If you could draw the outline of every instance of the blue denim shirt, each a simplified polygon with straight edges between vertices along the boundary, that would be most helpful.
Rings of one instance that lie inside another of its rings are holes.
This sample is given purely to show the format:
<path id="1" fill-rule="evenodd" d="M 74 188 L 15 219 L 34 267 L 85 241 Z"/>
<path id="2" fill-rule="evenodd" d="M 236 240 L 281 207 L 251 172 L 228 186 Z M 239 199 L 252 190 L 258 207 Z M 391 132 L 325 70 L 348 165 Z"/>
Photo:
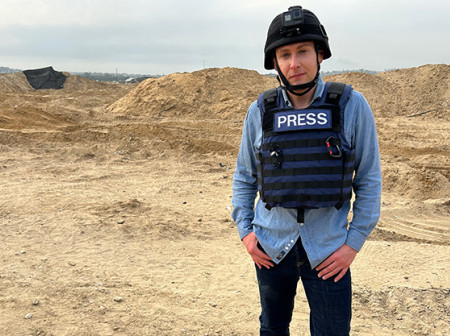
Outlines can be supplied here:
<path id="1" fill-rule="evenodd" d="M 355 150 L 356 159 L 353 185 L 355 197 L 353 203 L 347 201 L 341 209 L 332 208 L 306 209 L 304 224 L 297 224 L 297 210 L 277 207 L 267 210 L 264 203 L 257 197 L 257 169 L 256 152 L 260 148 L 262 140 L 261 114 L 256 102 L 250 106 L 244 123 L 241 143 L 233 179 L 232 217 L 236 224 L 241 239 L 253 231 L 265 251 L 275 263 L 279 263 L 291 249 L 300 236 L 312 268 L 314 268 L 345 243 L 354 249 L 359 251 L 379 219 L 381 194 L 381 167 L 376 129 L 373 114 L 366 100 L 359 92 L 353 91 L 344 112 L 344 135 Z M 324 87 L 324 82 L 320 78 L 313 99 L 321 98 Z M 348 216 L 351 206 L 353 213 L 352 221 L 348 224 Z M 287 94 L 283 91 L 287 102 Z"/>

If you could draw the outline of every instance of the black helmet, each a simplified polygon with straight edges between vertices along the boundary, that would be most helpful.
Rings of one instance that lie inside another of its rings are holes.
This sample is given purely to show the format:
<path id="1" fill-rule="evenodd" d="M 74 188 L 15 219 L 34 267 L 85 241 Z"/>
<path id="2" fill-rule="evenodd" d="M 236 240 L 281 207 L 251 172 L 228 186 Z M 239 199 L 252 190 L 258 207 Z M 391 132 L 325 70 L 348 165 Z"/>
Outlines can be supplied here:
<path id="1" fill-rule="evenodd" d="M 331 53 L 328 42 L 328 38 L 325 29 L 318 19 L 315 14 L 310 11 L 299 6 L 294 6 L 289 8 L 288 12 L 285 12 L 276 16 L 269 27 L 265 47 L 264 49 L 265 57 L 264 63 L 265 69 L 270 70 L 274 69 L 273 62 L 273 57 L 275 49 L 281 46 L 293 43 L 307 41 L 312 41 L 321 46 L 324 53 L 324 59 L 331 58 Z"/>

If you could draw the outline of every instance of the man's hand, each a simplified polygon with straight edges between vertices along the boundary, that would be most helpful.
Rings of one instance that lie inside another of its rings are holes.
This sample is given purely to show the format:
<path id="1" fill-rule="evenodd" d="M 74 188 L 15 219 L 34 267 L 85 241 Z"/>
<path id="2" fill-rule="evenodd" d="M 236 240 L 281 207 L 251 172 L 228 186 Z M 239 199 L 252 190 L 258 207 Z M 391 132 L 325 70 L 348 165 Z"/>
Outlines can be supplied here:
<path id="1" fill-rule="evenodd" d="M 247 251 L 251 256 L 256 265 L 261 269 L 263 266 L 269 269 L 274 266 L 274 264 L 270 257 L 260 249 L 258 247 L 258 240 L 254 232 L 251 232 L 251 233 L 244 237 L 242 240 L 247 250 Z"/>
<path id="2" fill-rule="evenodd" d="M 346 244 L 344 244 L 319 265 L 316 269 L 319 273 L 318 272 L 318 276 L 325 280 L 335 275 L 336 275 L 334 281 L 337 282 L 345 275 L 358 252 Z"/>

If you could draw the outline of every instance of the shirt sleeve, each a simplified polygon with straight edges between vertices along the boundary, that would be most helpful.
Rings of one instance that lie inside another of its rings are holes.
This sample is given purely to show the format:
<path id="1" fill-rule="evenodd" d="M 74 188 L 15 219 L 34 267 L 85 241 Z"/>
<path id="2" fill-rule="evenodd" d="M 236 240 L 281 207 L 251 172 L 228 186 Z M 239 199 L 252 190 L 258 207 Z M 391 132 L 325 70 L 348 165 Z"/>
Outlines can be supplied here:
<path id="1" fill-rule="evenodd" d="M 355 173 L 353 183 L 355 198 L 353 205 L 353 219 L 349 226 L 346 244 L 358 251 L 361 249 L 365 241 L 375 226 L 380 216 L 381 191 L 382 181 L 380 158 L 377 134 L 374 117 L 372 112 L 367 102 L 361 94 L 357 92 L 352 92 L 356 99 L 354 106 L 353 120 L 352 143 L 355 150 Z"/>
<path id="2" fill-rule="evenodd" d="M 252 225 L 252 221 L 254 217 L 254 208 L 257 191 L 257 171 L 256 148 L 259 127 L 255 127 L 260 119 L 260 112 L 255 101 L 250 107 L 247 113 L 244 123 L 241 142 L 232 184 L 233 194 L 232 200 L 233 210 L 231 215 L 237 226 L 239 234 L 241 239 L 253 231 Z"/>

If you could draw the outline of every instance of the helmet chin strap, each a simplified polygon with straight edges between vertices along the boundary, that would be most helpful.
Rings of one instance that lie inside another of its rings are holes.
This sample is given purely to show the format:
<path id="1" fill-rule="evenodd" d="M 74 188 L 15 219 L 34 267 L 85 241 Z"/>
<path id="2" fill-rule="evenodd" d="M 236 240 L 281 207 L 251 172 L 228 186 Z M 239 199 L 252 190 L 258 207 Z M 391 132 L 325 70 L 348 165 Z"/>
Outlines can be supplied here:
<path id="1" fill-rule="evenodd" d="M 279 66 L 276 56 L 274 57 L 275 59 L 275 67 L 278 73 L 277 79 L 280 84 L 281 88 L 288 91 L 294 95 L 298 96 L 302 96 L 306 94 L 312 90 L 316 85 L 318 81 L 319 77 L 320 69 L 320 63 L 318 59 L 318 51 L 317 54 L 317 61 L 318 69 L 315 78 L 311 81 L 307 83 L 298 85 L 291 85 L 286 78 L 282 72 Z M 299 90 L 306 90 L 300 93 L 294 91 L 298 91 Z"/>

